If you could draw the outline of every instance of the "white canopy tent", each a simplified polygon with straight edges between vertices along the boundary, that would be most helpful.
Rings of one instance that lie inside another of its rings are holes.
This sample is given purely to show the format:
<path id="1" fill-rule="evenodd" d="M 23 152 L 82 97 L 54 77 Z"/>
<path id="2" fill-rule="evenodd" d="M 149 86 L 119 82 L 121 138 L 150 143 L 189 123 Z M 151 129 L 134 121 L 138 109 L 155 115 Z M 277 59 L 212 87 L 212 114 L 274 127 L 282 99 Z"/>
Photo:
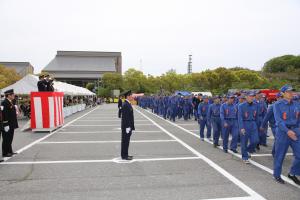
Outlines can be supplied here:
<path id="1" fill-rule="evenodd" d="M 1 89 L 1 94 L 4 94 L 5 91 L 10 89 L 14 89 L 14 93 L 20 95 L 28 95 L 32 92 L 37 92 L 38 90 L 37 86 L 38 78 L 37 76 L 29 74 L 24 77 L 20 80 L 13 84 L 7 87 Z M 97 95 L 85 88 L 76 86 L 69 84 L 57 81 L 54 81 L 54 88 L 56 92 L 64 92 L 65 95 L 76 96 L 92 96 Z"/>

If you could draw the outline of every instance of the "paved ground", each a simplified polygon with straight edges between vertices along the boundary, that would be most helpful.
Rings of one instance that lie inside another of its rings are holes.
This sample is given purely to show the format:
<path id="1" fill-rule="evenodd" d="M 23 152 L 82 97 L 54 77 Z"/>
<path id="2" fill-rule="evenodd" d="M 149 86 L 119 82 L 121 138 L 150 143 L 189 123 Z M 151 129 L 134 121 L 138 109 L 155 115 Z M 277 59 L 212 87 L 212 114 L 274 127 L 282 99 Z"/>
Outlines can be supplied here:
<path id="1" fill-rule="evenodd" d="M 292 199 L 299 200 L 300 188 L 290 184 L 280 185 L 274 182 L 270 173 L 272 166 L 271 147 L 264 148 L 252 160 L 250 165 L 243 164 L 237 155 L 224 153 L 219 149 L 213 148 L 209 141 L 201 142 L 198 137 L 198 124 L 191 120 L 186 122 L 181 120 L 174 123 L 167 121 L 139 108 L 135 108 L 135 118 L 136 130 L 133 134 L 129 152 L 136 158 L 130 162 L 121 161 L 119 157 L 120 151 L 120 121 L 117 117 L 117 105 L 112 105 L 104 105 L 77 114 L 66 120 L 66 125 L 57 131 L 50 134 L 41 133 L 17 132 L 15 137 L 14 148 L 21 153 L 0 165 L 0 198 L 7 200 L 16 199 L 20 200 L 25 199 L 125 199 L 221 199 Z M 285 162 L 284 174 L 286 174 L 291 163 L 292 156 L 288 156 Z"/>

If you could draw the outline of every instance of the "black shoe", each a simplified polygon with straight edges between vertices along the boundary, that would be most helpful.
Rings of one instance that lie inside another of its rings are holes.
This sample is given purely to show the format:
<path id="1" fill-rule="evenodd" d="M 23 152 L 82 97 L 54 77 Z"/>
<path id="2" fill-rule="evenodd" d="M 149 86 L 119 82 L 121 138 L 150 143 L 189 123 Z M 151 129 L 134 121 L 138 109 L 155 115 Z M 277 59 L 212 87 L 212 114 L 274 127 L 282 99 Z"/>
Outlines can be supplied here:
<path id="1" fill-rule="evenodd" d="M 122 158 L 122 160 L 132 160 L 132 157 L 128 157 L 126 158 Z"/>
<path id="2" fill-rule="evenodd" d="M 14 155 L 19 154 L 16 152 L 11 153 Z"/>
<path id="3" fill-rule="evenodd" d="M 2 159 L 1 158 L 0 163 L 5 161 Z"/>
<path id="4" fill-rule="evenodd" d="M 214 144 L 214 148 L 216 148 L 220 146 L 219 144 Z"/>
<path id="5" fill-rule="evenodd" d="M 294 174 L 293 176 L 289 174 L 288 175 L 288 179 L 289 177 L 292 181 L 293 180 L 294 183 L 298 185 L 300 185 L 300 181 Z"/>
<path id="6" fill-rule="evenodd" d="M 228 153 L 228 150 L 227 149 L 223 149 L 224 154 L 225 153 Z"/>
<path id="7" fill-rule="evenodd" d="M 7 154 L 3 155 L 3 157 L 12 157 L 14 155 L 10 153 Z"/>
<path id="8" fill-rule="evenodd" d="M 281 184 L 285 184 L 285 181 L 280 177 L 276 177 L 278 178 L 274 178 L 276 182 Z"/>
<path id="9" fill-rule="evenodd" d="M 239 152 L 236 150 L 231 149 L 232 152 L 237 153 Z"/>
<path id="10" fill-rule="evenodd" d="M 256 147 L 256 148 L 259 152 L 260 149 L 260 147 L 259 143 Z"/>
<path id="11" fill-rule="evenodd" d="M 127 158 L 133 159 L 133 156 L 128 156 Z"/>
<path id="12" fill-rule="evenodd" d="M 262 146 L 267 147 L 269 146 L 266 144 L 262 144 Z"/>

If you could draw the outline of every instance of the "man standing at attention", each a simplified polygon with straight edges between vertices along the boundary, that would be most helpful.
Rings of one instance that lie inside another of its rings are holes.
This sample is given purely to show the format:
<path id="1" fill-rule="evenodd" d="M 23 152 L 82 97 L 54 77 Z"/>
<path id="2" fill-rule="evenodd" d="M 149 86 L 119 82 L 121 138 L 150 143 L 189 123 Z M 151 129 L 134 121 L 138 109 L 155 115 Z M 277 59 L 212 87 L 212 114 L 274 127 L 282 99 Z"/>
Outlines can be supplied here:
<path id="1" fill-rule="evenodd" d="M 133 130 L 135 130 L 134 121 L 133 108 L 130 102 L 130 101 L 134 100 L 133 99 L 131 91 L 124 92 L 125 100 L 122 106 L 121 128 L 122 132 L 121 151 L 121 156 L 122 160 L 131 160 L 134 158 L 133 157 L 128 155 L 128 152 L 130 140 L 131 135 Z"/>
<path id="2" fill-rule="evenodd" d="M 118 103 L 118 117 L 121 118 L 121 114 L 122 104 L 122 98 L 123 97 L 119 96 Z"/>
<path id="3" fill-rule="evenodd" d="M 17 117 L 16 107 L 13 102 L 14 98 L 15 100 L 15 95 L 13 90 L 12 89 L 4 92 L 5 96 L 5 100 L 1 103 L 2 116 L 3 124 L 2 139 L 3 137 L 2 147 L 2 151 L 3 157 L 11 157 L 15 154 L 12 149 L 12 143 L 14 135 L 14 129 L 18 128 L 18 124 Z"/>

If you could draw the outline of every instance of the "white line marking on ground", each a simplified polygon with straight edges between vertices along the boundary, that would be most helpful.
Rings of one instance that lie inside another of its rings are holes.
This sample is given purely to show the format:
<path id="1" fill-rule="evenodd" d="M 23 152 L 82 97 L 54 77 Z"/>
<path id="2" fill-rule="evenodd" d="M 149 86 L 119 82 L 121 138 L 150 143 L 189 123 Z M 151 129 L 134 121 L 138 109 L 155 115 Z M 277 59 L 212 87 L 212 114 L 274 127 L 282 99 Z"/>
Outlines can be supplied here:
<path id="1" fill-rule="evenodd" d="M 92 119 L 90 120 L 78 120 L 78 122 L 85 121 L 92 121 L 103 122 L 101 121 L 105 122 L 103 121 L 112 122 L 121 122 L 121 120 L 119 119 L 113 120 L 115 119 L 107 120 L 102 120 Z M 135 120 L 135 122 L 138 121 L 148 121 L 146 120 Z"/>
<path id="2" fill-rule="evenodd" d="M 110 141 L 64 141 L 50 142 L 52 141 L 46 142 L 41 142 L 38 144 L 95 144 L 112 143 L 121 143 L 121 141 L 119 140 L 114 140 Z M 134 143 L 153 143 L 170 142 L 176 142 L 176 140 L 134 140 L 129 142 Z"/>
<path id="3" fill-rule="evenodd" d="M 78 134 L 83 133 L 81 134 L 96 133 L 100 133 L 98 134 L 105 133 L 121 133 L 121 130 L 117 130 L 119 131 L 90 131 L 86 132 L 74 131 L 62 131 L 58 133 L 62 134 L 60 133 L 65 134 L 65 133 L 68 134 Z M 162 131 L 134 131 L 134 133 L 162 133 Z"/>
<path id="4" fill-rule="evenodd" d="M 200 138 L 200 136 L 180 126 L 161 117 L 151 113 L 150 111 L 146 110 L 145 111 L 169 123 L 190 134 L 198 138 Z M 253 165 L 273 175 L 273 170 L 253 160 L 249 159 L 249 162 Z M 283 175 L 281 175 L 281 178 L 286 182 L 298 188 L 300 188 L 300 186 L 296 184 L 291 180 L 287 177 Z M 241 159 L 242 159 L 242 156 L 239 154 L 233 153 L 235 152 L 227 151 L 231 154 Z M 213 144 L 214 143 L 208 140 L 206 138 L 205 141 L 211 144 Z M 222 147 L 220 146 L 217 148 L 222 149 Z"/>
<path id="5" fill-rule="evenodd" d="M 236 197 L 222 198 L 208 199 L 203 199 L 206 200 L 253 200 L 253 197 L 249 196 L 250 197 Z"/>
<path id="6" fill-rule="evenodd" d="M 137 112 L 138 112 L 143 116 L 150 121 L 159 128 L 171 137 L 178 141 L 181 144 L 188 149 L 193 153 L 200 158 L 217 171 L 228 179 L 240 188 L 247 193 L 253 198 L 257 200 L 262 199 L 260 200 L 266 199 L 253 190 L 248 186 L 238 179 L 222 168 L 211 160 L 206 157 L 184 142 L 169 132 L 143 113 L 135 108 Z"/>
<path id="7" fill-rule="evenodd" d="M 263 157 L 274 156 L 272 154 L 251 154 L 251 157 Z M 293 153 L 288 153 L 285 155 L 289 156 L 293 156 Z"/>
<path id="8" fill-rule="evenodd" d="M 46 139 L 51 136 L 60 131 L 60 129 L 57 129 L 57 130 L 37 140 L 36 140 L 33 142 L 16 151 L 19 154 L 24 151 L 30 148 L 34 145 Z M 62 126 L 62 128 L 69 126 L 70 124 L 77 120 L 81 118 L 98 109 L 100 108 L 98 107 L 96 107 L 96 108 L 75 119 Z M 6 161 L 12 158 L 13 157 L 6 157 L 5 156 L 4 161 Z M 1 163 L 0 164 L 4 164 L 5 162 Z"/>
<path id="9" fill-rule="evenodd" d="M 0 163 L 0 165 L 23 165 L 43 164 L 64 164 L 83 163 L 107 163 L 116 162 L 116 157 L 115 159 L 101 160 L 73 160 L 55 161 L 29 161 L 11 162 L 6 162 Z M 156 158 L 138 159 L 134 159 L 129 163 L 135 162 L 142 162 L 161 161 L 167 161 L 186 160 L 194 160 L 201 159 L 198 157 L 175 157 L 173 158 Z M 128 163 L 130 162 L 126 162 Z"/>
<path id="10" fill-rule="evenodd" d="M 111 124 L 101 125 L 97 124 L 96 126 L 96 124 L 90 125 L 80 125 L 77 124 L 73 125 L 69 125 L 69 127 L 88 127 L 93 126 L 100 127 L 104 126 L 102 127 L 111 127 L 120 126 L 120 124 Z M 135 124 L 135 126 L 153 126 L 153 124 Z"/>

